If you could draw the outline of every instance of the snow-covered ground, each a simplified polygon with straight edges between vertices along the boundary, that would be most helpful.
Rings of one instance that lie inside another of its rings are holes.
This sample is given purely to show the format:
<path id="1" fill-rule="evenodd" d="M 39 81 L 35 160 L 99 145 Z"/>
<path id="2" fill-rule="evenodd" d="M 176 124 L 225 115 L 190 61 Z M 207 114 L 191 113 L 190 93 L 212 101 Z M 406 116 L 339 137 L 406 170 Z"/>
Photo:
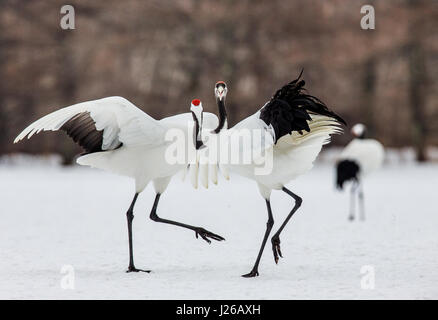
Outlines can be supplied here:
<path id="1" fill-rule="evenodd" d="M 275 266 L 269 242 L 262 259 L 259 278 L 241 279 L 240 274 L 250 271 L 261 242 L 267 218 L 265 204 L 253 182 L 233 176 L 231 181 L 220 180 L 219 186 L 196 190 L 176 177 L 162 198 L 158 213 L 162 217 L 198 225 L 226 237 L 226 242 L 214 242 L 210 245 L 199 239 L 191 231 L 153 222 L 148 218 L 154 195 L 150 185 L 140 197 L 135 210 L 134 229 L 134 246 L 136 267 L 153 269 L 153 273 L 125 273 L 128 261 L 128 250 L 125 212 L 133 195 L 133 184 L 130 179 L 79 167 L 12 166 L 3 164 L 0 168 L 0 299 L 84 299 L 88 298 L 131 299 L 371 299 L 438 299 L 438 164 L 418 166 L 398 164 L 387 166 L 366 181 L 365 192 L 368 218 L 365 222 L 347 220 L 348 193 L 335 192 L 333 185 L 333 168 L 325 164 L 318 165 L 307 175 L 290 184 L 289 188 L 304 198 L 303 205 L 285 230 L 281 239 L 284 258 Z M 293 205 L 291 198 L 280 192 L 274 192 L 272 199 L 276 230 Z M 66 265 L 73 266 L 75 289 L 63 289 L 61 268 Z M 375 289 L 360 288 L 362 277 L 372 278 L 372 271 L 362 266 L 374 267 Z"/>

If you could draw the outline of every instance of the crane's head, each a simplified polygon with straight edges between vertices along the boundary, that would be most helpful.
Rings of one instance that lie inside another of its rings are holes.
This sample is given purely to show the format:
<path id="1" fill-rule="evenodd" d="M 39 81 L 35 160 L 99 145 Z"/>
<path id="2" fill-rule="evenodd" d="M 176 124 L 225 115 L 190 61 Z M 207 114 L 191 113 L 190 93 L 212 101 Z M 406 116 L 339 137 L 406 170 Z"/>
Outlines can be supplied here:
<path id="1" fill-rule="evenodd" d="M 227 87 L 225 82 L 223 81 L 218 81 L 215 86 L 215 88 L 214 90 L 216 99 L 220 100 L 221 101 L 225 100 L 227 92 Z"/>
<path id="2" fill-rule="evenodd" d="M 191 112 L 195 115 L 199 122 L 201 120 L 202 116 L 203 109 L 202 104 L 202 102 L 198 99 L 193 99 L 191 102 L 191 106 L 190 108 Z"/>
<path id="3" fill-rule="evenodd" d="M 366 127 L 365 125 L 361 123 L 357 123 L 352 127 L 351 132 L 356 138 L 362 139 L 365 137 L 366 133 Z"/>
<path id="4" fill-rule="evenodd" d="M 191 103 L 191 107 L 190 109 L 195 123 L 194 134 L 194 144 L 197 150 L 201 148 L 203 145 L 201 134 L 203 117 L 203 109 L 201 101 L 198 99 L 193 99 Z"/>

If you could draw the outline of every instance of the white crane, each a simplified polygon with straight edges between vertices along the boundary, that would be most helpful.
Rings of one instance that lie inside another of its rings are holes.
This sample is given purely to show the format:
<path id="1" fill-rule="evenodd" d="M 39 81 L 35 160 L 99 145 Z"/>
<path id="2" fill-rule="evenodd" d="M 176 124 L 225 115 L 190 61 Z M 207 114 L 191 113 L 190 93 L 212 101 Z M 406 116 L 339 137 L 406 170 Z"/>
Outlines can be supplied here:
<path id="1" fill-rule="evenodd" d="M 185 134 L 186 141 L 193 138 L 188 136 L 189 126 L 195 127 L 194 144 L 198 148 L 202 145 L 200 134 L 203 122 L 211 128 L 218 124 L 218 118 L 212 113 L 203 113 L 202 104 L 197 98 L 191 102 L 191 112 L 176 115 L 157 121 L 137 107 L 125 98 L 115 96 L 92 101 L 88 101 L 63 108 L 47 115 L 31 124 L 18 135 L 14 143 L 40 132 L 49 130 L 54 131 L 60 130 L 64 131 L 85 150 L 85 154 L 77 159 L 77 164 L 90 166 L 126 176 L 131 177 L 135 180 L 135 194 L 127 212 L 127 216 L 129 247 L 129 264 L 127 272 L 150 271 L 136 268 L 134 264 L 132 236 L 132 223 L 134 206 L 138 196 L 152 180 L 156 192 L 156 196 L 150 216 L 153 221 L 175 225 L 192 230 L 209 244 L 212 239 L 220 241 L 225 239 L 205 229 L 161 218 L 157 214 L 157 207 L 161 195 L 166 189 L 173 175 L 187 167 L 188 163 L 182 163 L 170 164 L 165 158 L 165 152 L 170 143 L 164 138 L 168 129 L 181 129 Z"/>
<path id="2" fill-rule="evenodd" d="M 230 129 L 226 130 L 227 122 L 225 100 L 228 88 L 222 80 L 215 84 L 215 94 L 219 112 L 219 125 L 213 133 L 227 136 L 230 142 L 234 134 L 240 135 L 239 131 L 261 131 L 266 133 L 265 138 L 258 141 L 253 140 L 249 146 L 242 146 L 238 148 L 240 155 L 239 159 L 244 159 L 247 154 L 262 150 L 266 152 L 272 152 L 272 170 L 267 174 L 258 174 L 259 163 L 225 163 L 220 158 L 218 161 L 220 166 L 257 182 L 260 192 L 266 203 L 268 215 L 267 226 L 259 252 L 252 270 L 242 277 L 254 277 L 259 275 L 258 269 L 261 257 L 266 243 L 274 223 L 270 202 L 270 197 L 272 190 L 281 190 L 295 200 L 295 205 L 278 230 L 271 239 L 273 253 L 276 264 L 282 255 L 280 248 L 280 235 L 288 222 L 302 203 L 302 199 L 285 187 L 288 182 L 310 170 L 323 145 L 329 142 L 330 135 L 341 132 L 340 123 L 345 123 L 343 119 L 330 110 L 318 99 L 304 92 L 305 81 L 300 80 L 301 74 L 298 78 L 279 89 L 274 95 L 259 111 L 243 120 Z M 224 144 L 220 141 L 218 153 L 223 152 Z M 212 148 L 207 140 L 206 144 L 208 148 Z"/>
<path id="3" fill-rule="evenodd" d="M 355 220 L 355 198 L 357 192 L 358 196 L 360 209 L 360 216 L 361 220 L 365 220 L 364 198 L 363 191 L 363 177 L 380 168 L 384 159 L 384 148 L 382 144 L 376 140 L 366 138 L 366 126 L 359 123 L 352 127 L 351 132 L 355 138 L 344 148 L 336 164 L 336 173 L 337 171 L 336 184 L 338 189 L 342 190 L 346 182 L 351 182 L 350 199 L 350 209 L 349 220 Z"/>

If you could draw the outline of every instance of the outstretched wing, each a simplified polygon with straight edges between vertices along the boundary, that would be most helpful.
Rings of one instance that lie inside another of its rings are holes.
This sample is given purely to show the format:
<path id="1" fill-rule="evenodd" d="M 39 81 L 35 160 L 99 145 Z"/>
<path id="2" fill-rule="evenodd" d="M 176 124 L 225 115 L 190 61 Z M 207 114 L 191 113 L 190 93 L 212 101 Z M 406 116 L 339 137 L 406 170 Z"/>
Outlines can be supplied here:
<path id="1" fill-rule="evenodd" d="M 272 126 L 275 132 L 276 138 L 276 142 L 282 137 L 295 131 L 301 134 L 304 131 L 310 132 L 309 122 L 313 121 L 312 120 L 311 114 L 325 116 L 337 122 L 346 124 L 344 120 L 337 114 L 329 110 L 327 106 L 319 99 L 311 95 L 305 93 L 305 81 L 300 79 L 302 71 L 298 78 L 292 81 L 277 91 L 271 99 L 260 111 L 260 119 L 264 121 L 268 126 Z"/>
<path id="2" fill-rule="evenodd" d="M 42 131 L 54 131 L 61 130 L 65 132 L 88 153 L 118 149 L 121 145 L 132 146 L 157 145 L 163 141 L 165 129 L 154 119 L 138 108 L 125 98 L 115 96 L 96 100 L 80 103 L 58 110 L 43 117 L 30 125 L 20 133 L 14 141 L 15 144 L 27 136 L 29 138 Z"/>

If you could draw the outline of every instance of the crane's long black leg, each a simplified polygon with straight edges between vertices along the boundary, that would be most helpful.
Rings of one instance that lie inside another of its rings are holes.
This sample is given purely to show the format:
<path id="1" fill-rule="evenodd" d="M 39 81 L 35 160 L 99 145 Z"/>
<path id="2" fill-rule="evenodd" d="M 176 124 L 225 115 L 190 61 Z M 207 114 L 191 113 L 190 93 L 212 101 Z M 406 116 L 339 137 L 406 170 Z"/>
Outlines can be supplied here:
<path id="1" fill-rule="evenodd" d="M 279 257 L 283 257 L 281 252 L 280 243 L 280 235 L 282 231 L 293 215 L 298 209 L 301 206 L 302 202 L 302 198 L 295 194 L 286 188 L 284 187 L 281 189 L 295 200 L 295 204 L 293 208 L 279 229 L 274 235 L 271 240 L 272 244 L 272 247 L 275 263 L 278 263 Z"/>
<path id="2" fill-rule="evenodd" d="M 254 277 L 259 275 L 258 268 L 261 258 L 262 254 L 273 225 L 274 221 L 269 200 L 266 200 L 267 209 L 268 213 L 268 219 L 265 233 L 260 250 L 259 251 L 256 261 L 252 269 L 248 274 L 242 275 L 244 277 Z"/>
<path id="3" fill-rule="evenodd" d="M 224 238 L 218 235 L 204 229 L 204 228 L 192 226 L 190 225 L 174 221 L 160 218 L 156 213 L 159 201 L 161 194 L 157 193 L 150 215 L 150 217 L 153 221 L 163 223 L 169 224 L 189 229 L 195 231 L 196 238 L 198 238 L 198 235 L 207 242 L 211 244 L 211 240 L 209 238 L 219 241 L 225 240 Z"/>
<path id="4" fill-rule="evenodd" d="M 356 208 L 355 204 L 355 200 L 357 188 L 357 182 L 354 181 L 351 187 L 350 194 L 350 209 L 349 220 L 352 221 L 355 219 L 355 208 Z"/>
<path id="5" fill-rule="evenodd" d="M 365 213 L 364 200 L 363 187 L 360 183 L 358 196 L 359 200 L 360 212 L 360 217 L 363 222 L 365 219 Z"/>
<path id="6" fill-rule="evenodd" d="M 137 193 L 136 193 L 128 210 L 126 215 L 127 215 L 128 232 L 129 244 L 129 266 L 127 272 L 150 272 L 150 270 L 144 270 L 135 268 L 133 255 L 133 251 L 132 230 L 132 221 L 134 217 L 133 212 L 134 206 L 139 194 Z"/>

